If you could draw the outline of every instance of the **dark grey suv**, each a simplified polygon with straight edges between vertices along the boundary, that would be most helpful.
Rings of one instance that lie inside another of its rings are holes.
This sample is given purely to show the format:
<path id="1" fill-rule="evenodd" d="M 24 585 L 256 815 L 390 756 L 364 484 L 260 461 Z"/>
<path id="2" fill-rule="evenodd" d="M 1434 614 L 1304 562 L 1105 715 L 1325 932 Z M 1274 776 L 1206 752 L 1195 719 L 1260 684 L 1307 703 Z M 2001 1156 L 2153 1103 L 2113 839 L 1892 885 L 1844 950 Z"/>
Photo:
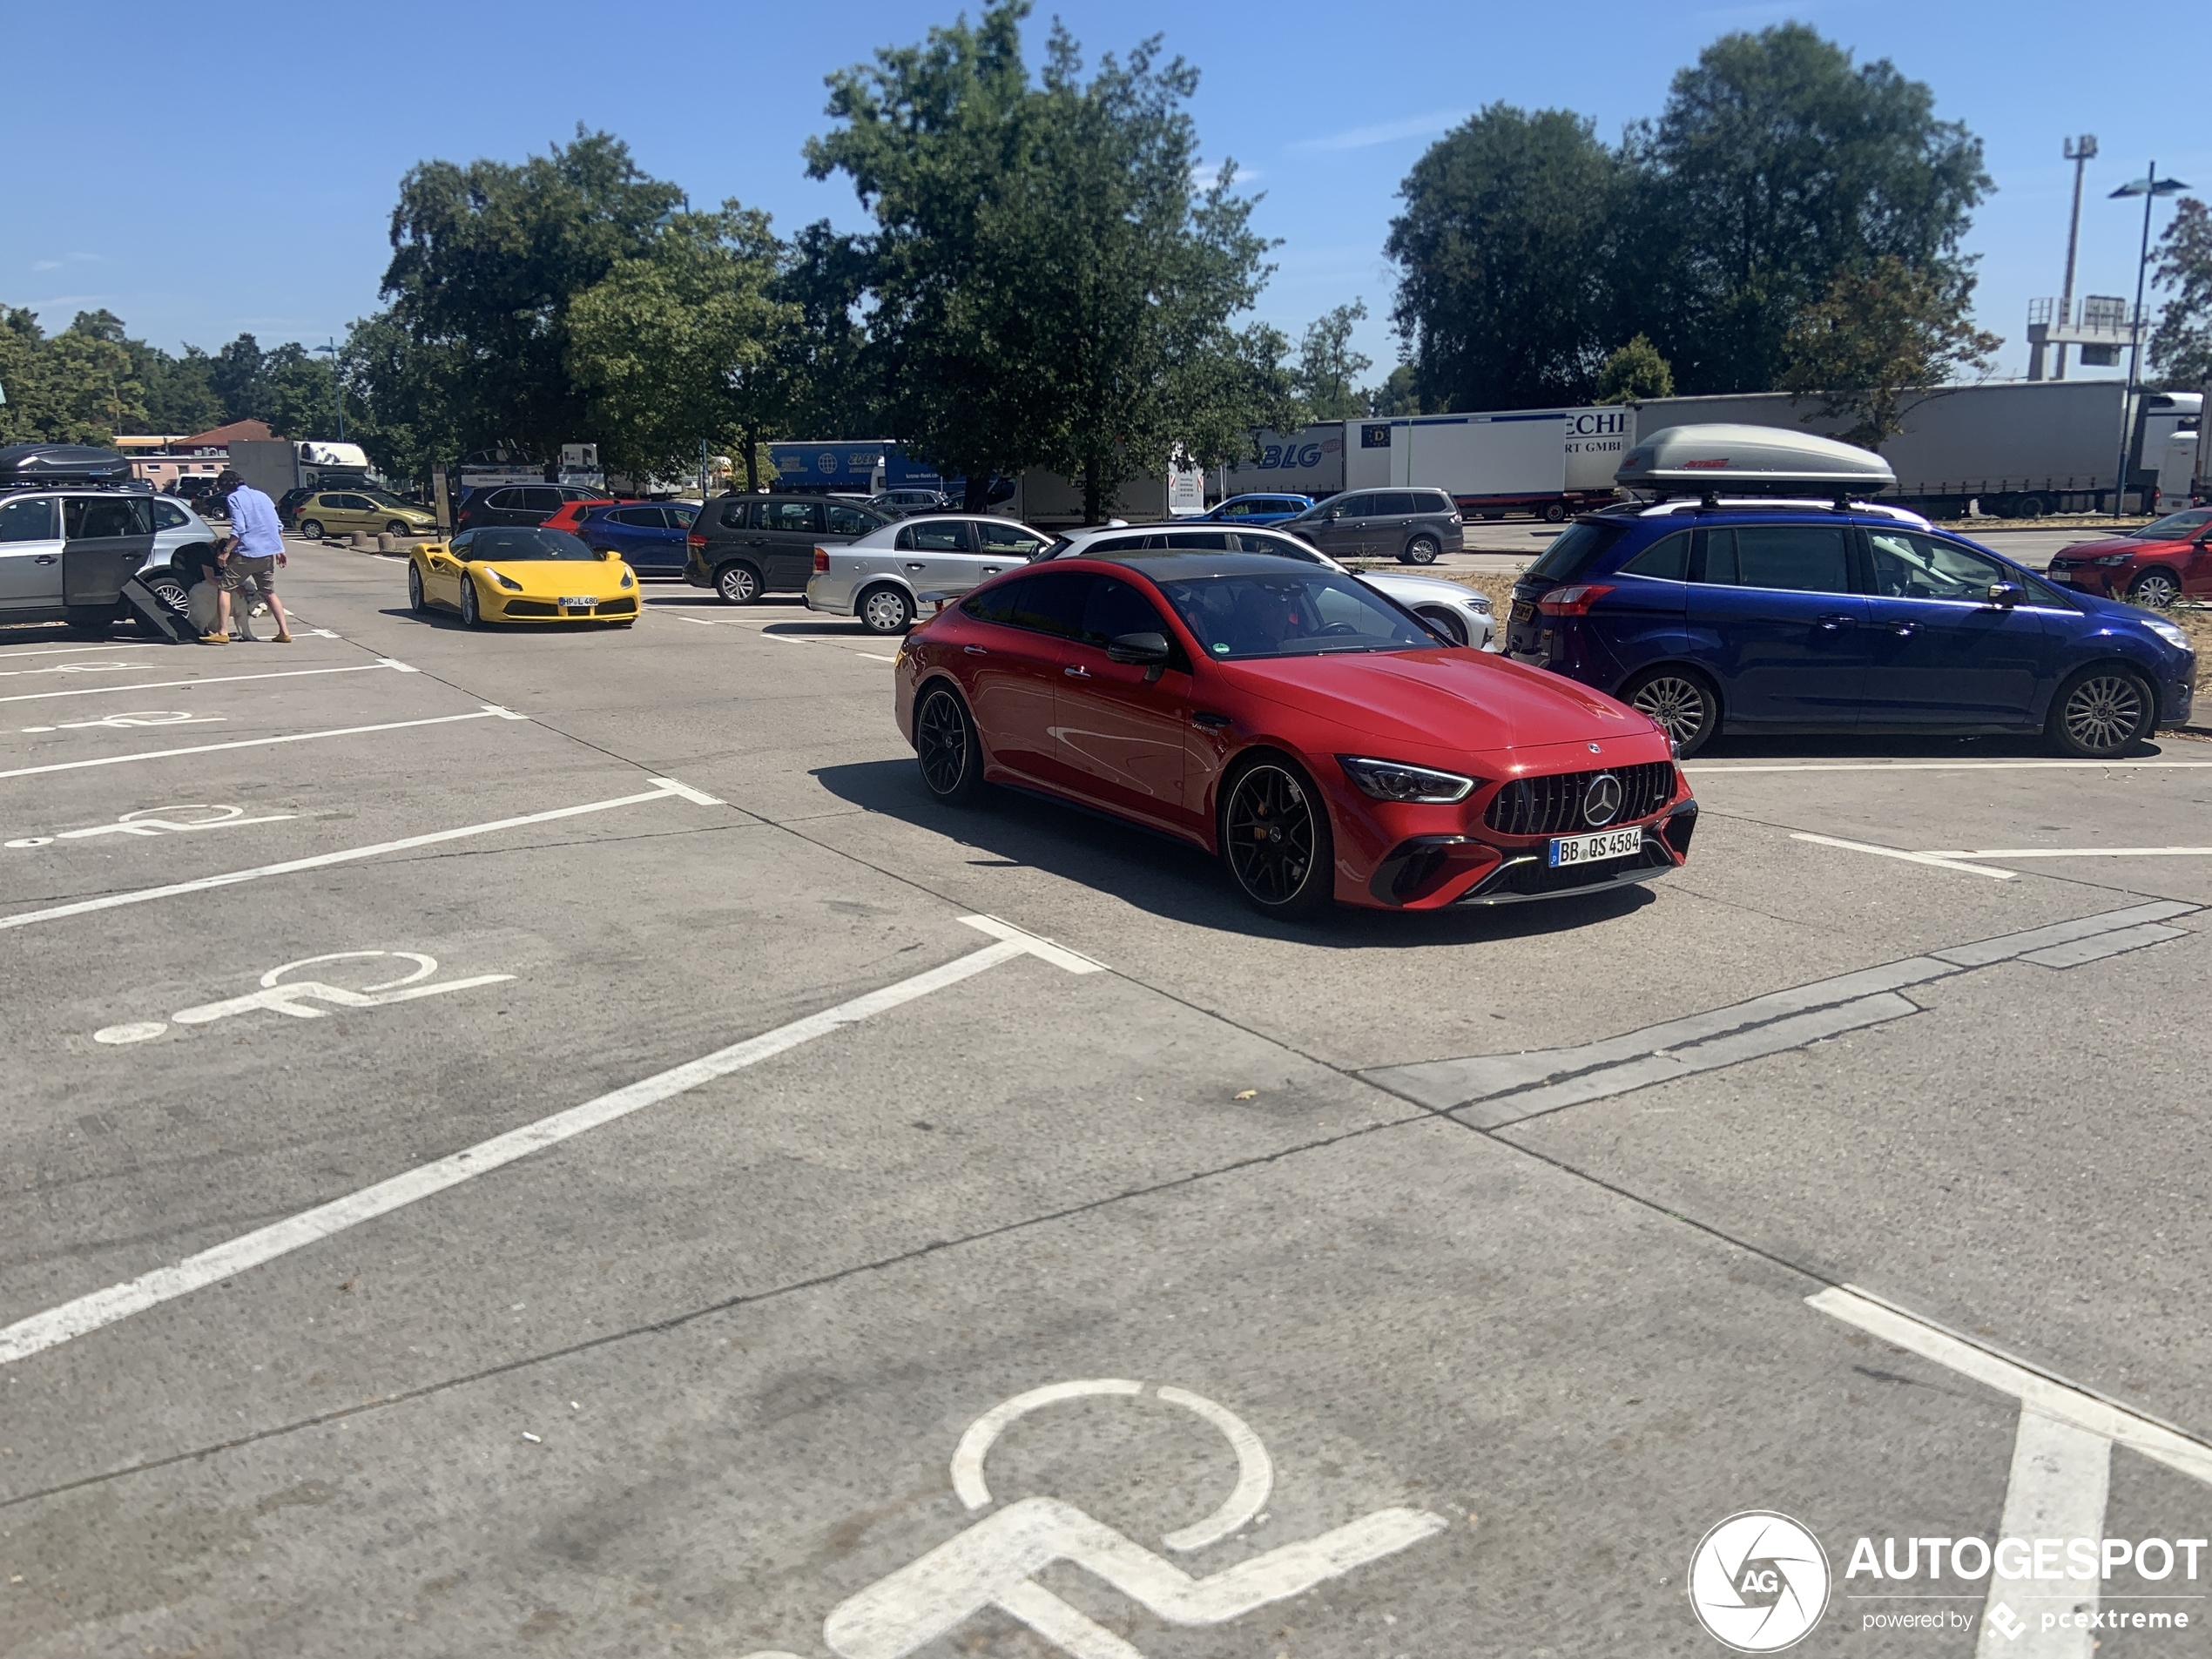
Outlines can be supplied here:
<path id="1" fill-rule="evenodd" d="M 845 501 L 813 496 L 738 494 L 709 500 L 697 516 L 689 536 L 685 580 L 695 586 L 713 588 L 727 604 L 746 604 L 769 592 L 804 592 L 813 574 L 815 546 L 844 545 L 892 522 L 890 518 Z"/>
<path id="2" fill-rule="evenodd" d="M 1298 536 L 1336 559 L 1386 557 L 1417 565 L 1431 564 L 1440 552 L 1463 550 L 1462 519 L 1452 497 L 1440 489 L 1353 490 L 1335 496 L 1275 527 Z"/>

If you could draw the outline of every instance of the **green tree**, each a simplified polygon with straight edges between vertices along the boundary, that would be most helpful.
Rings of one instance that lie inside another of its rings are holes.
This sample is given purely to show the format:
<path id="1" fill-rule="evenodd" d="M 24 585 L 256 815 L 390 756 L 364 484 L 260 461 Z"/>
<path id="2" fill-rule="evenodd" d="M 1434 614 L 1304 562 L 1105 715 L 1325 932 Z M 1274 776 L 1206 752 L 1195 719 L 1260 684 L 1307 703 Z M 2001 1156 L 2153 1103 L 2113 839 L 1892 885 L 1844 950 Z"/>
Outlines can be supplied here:
<path id="1" fill-rule="evenodd" d="M 1845 442 L 1876 449 L 1903 430 L 1900 409 L 1908 392 L 1944 384 L 1961 369 L 1988 373 L 1990 355 L 2003 343 L 1998 337 L 1975 329 L 1968 320 L 1972 278 L 1955 271 L 1911 266 L 1893 256 L 1883 256 L 1865 271 L 1838 273 L 1819 300 L 1802 313 L 1784 341 L 1789 355 L 1782 378 L 1783 389 L 1821 397 L 1820 407 L 1805 420 L 1848 419 L 1853 423 L 1838 435 Z"/>
<path id="2" fill-rule="evenodd" d="M 747 458 L 749 487 L 758 487 L 757 454 L 764 435 L 780 429 L 790 388 L 780 369 L 779 339 L 799 323 L 799 308 L 769 298 L 783 253 L 765 215 L 731 202 L 716 213 L 677 213 L 664 225 L 644 256 L 619 260 L 604 279 L 576 298 L 570 309 L 570 368 L 579 388 L 590 401 L 603 462 L 637 475 L 680 475 L 694 463 L 703 438 L 721 448 L 736 442 Z"/>
<path id="3" fill-rule="evenodd" d="M 424 162 L 405 175 L 390 226 L 394 255 L 382 280 L 388 316 L 415 348 L 403 356 L 382 352 L 377 361 L 388 373 L 431 368 L 455 378 L 441 401 L 462 448 L 510 440 L 542 456 L 590 435 L 593 410 L 571 375 L 570 307 L 624 261 L 648 259 L 664 220 L 683 205 L 679 189 L 641 172 L 621 140 L 579 127 L 574 141 L 522 164 Z M 433 399 L 416 388 L 407 400 L 418 409 Z"/>
<path id="4" fill-rule="evenodd" d="M 1405 210 L 1393 221 L 1385 250 L 1400 271 L 1393 319 L 1414 365 L 1421 401 L 1430 408 L 1484 409 L 1583 401 L 1589 394 L 1610 328 L 1607 267 L 1613 208 L 1621 192 L 1620 162 L 1584 118 L 1558 109 L 1529 112 L 1497 102 L 1480 111 L 1430 148 L 1399 187 Z"/>
<path id="5" fill-rule="evenodd" d="M 1635 187 L 1622 209 L 1615 285 L 1622 327 L 1649 334 L 1687 394 L 1765 390 L 1781 385 L 1793 328 L 1845 273 L 1866 273 L 1884 258 L 1933 274 L 1939 288 L 1967 268 L 1958 251 L 1973 209 L 1992 188 L 1979 141 L 1961 125 L 1936 119 L 1932 91 L 1881 60 L 1854 67 L 1849 53 L 1800 24 L 1720 37 L 1676 77 L 1659 121 L 1632 129 L 1627 148 Z"/>
<path id="6" fill-rule="evenodd" d="M 2148 341 L 2149 363 L 2173 388 L 2212 389 L 2212 213 L 2202 200 L 2185 197 L 2177 203 L 2175 214 L 2159 239 L 2155 278 L 2160 287 L 2173 292 Z M 2209 429 L 2201 421 L 2200 432 Z"/>
<path id="7" fill-rule="evenodd" d="M 768 291 L 773 301 L 796 308 L 797 324 L 777 335 L 777 370 L 785 388 L 786 433 L 799 438 L 863 439 L 884 436 L 896 427 L 886 413 L 880 354 L 871 342 L 861 314 L 873 277 L 873 253 L 867 239 L 836 233 L 826 220 L 805 226 L 786 246 L 781 267 Z"/>
<path id="8" fill-rule="evenodd" d="M 1413 365 L 1402 362 L 1394 367 L 1383 381 L 1366 394 L 1367 406 L 1365 413 L 1377 417 L 1413 415 L 1424 413 L 1419 392 L 1417 372 Z"/>
<path id="9" fill-rule="evenodd" d="M 1673 396 L 1674 386 L 1671 367 L 1646 335 L 1639 334 L 1608 357 L 1597 374 L 1595 401 L 1600 405 L 1630 402 L 1645 399 Z"/>
<path id="10" fill-rule="evenodd" d="M 1295 413 L 1278 331 L 1234 324 L 1264 282 L 1266 242 L 1250 231 L 1251 202 L 1233 193 L 1234 165 L 1224 163 L 1195 197 L 1196 132 L 1186 110 L 1197 76 L 1180 59 L 1161 64 L 1157 40 L 1140 44 L 1125 64 L 1108 55 L 1088 81 L 1075 41 L 1055 27 L 1041 79 L 1033 85 L 1020 46 L 1028 0 L 1004 0 L 969 24 L 933 30 L 924 46 L 880 51 L 874 62 L 831 76 L 829 112 L 844 125 L 806 147 L 812 176 L 845 172 L 873 216 L 869 331 L 884 388 L 883 413 L 941 470 L 969 478 L 969 505 L 979 505 L 989 474 L 1046 464 L 1081 480 L 1090 519 L 1131 475 L 1163 467 L 1177 447 L 1202 463 L 1240 451 L 1251 428 Z"/>
<path id="11" fill-rule="evenodd" d="M 1292 381 L 1307 421 L 1332 421 L 1358 416 L 1367 412 L 1367 396 L 1357 389 L 1356 380 L 1372 366 L 1372 360 L 1352 347 L 1350 340 L 1357 324 L 1369 314 L 1363 300 L 1335 307 L 1306 327 Z"/>

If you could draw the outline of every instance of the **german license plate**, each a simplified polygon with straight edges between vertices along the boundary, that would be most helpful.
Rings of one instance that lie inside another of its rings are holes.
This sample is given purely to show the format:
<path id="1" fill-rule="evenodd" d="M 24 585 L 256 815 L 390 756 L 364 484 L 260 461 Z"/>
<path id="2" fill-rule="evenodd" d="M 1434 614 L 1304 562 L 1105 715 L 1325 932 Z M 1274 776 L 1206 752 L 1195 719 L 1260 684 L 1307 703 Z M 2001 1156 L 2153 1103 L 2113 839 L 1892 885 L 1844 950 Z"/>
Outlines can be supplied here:
<path id="1" fill-rule="evenodd" d="M 1632 856 L 1642 851 L 1642 832 L 1639 826 L 1605 831 L 1581 836 L 1555 838 L 1550 842 L 1548 863 L 1553 867 L 1581 865 Z"/>
<path id="2" fill-rule="evenodd" d="M 596 599 L 590 596 L 578 597 L 563 597 L 561 601 L 563 607 L 569 611 L 589 611 L 596 605 Z"/>

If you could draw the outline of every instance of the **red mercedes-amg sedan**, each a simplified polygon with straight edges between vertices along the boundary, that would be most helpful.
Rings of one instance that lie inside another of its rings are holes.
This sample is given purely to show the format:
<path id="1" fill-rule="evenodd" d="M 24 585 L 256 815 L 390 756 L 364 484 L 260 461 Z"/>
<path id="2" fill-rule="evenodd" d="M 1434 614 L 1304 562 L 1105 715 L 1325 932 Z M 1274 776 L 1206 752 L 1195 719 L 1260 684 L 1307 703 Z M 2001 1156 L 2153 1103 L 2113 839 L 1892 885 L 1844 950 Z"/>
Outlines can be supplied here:
<path id="1" fill-rule="evenodd" d="M 1432 909 L 1588 893 L 1665 873 L 1685 861 L 1697 810 L 1665 736 L 1647 717 L 1584 685 L 1451 643 L 1350 574 L 1262 556 L 1167 550 L 1061 560 L 1008 571 L 908 634 L 896 669 L 896 714 L 930 792 L 948 802 L 974 799 L 987 783 L 1012 784 L 1109 813 L 1217 853 L 1243 895 L 1265 913 L 1311 915 L 1335 901 L 1371 907 Z"/>

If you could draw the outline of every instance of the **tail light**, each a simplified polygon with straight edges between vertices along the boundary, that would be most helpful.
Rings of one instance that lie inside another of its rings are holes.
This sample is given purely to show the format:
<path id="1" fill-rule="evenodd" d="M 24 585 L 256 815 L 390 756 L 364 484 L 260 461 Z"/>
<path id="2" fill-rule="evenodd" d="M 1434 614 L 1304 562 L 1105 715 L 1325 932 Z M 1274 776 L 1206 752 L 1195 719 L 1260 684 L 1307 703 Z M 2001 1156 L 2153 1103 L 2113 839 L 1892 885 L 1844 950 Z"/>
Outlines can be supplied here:
<path id="1" fill-rule="evenodd" d="M 686 535 L 686 546 L 691 550 L 703 550 L 708 546 L 708 539 L 705 534 L 695 530 Z"/>
<path id="2" fill-rule="evenodd" d="M 829 550 L 825 547 L 817 545 L 813 550 L 813 571 L 817 574 L 826 574 L 830 568 L 830 558 Z"/>
<path id="3" fill-rule="evenodd" d="M 1544 615 L 1561 617 L 1580 617 L 1587 615 L 1595 603 L 1614 590 L 1610 585 L 1578 583 L 1554 589 L 1538 601 L 1537 610 Z"/>

